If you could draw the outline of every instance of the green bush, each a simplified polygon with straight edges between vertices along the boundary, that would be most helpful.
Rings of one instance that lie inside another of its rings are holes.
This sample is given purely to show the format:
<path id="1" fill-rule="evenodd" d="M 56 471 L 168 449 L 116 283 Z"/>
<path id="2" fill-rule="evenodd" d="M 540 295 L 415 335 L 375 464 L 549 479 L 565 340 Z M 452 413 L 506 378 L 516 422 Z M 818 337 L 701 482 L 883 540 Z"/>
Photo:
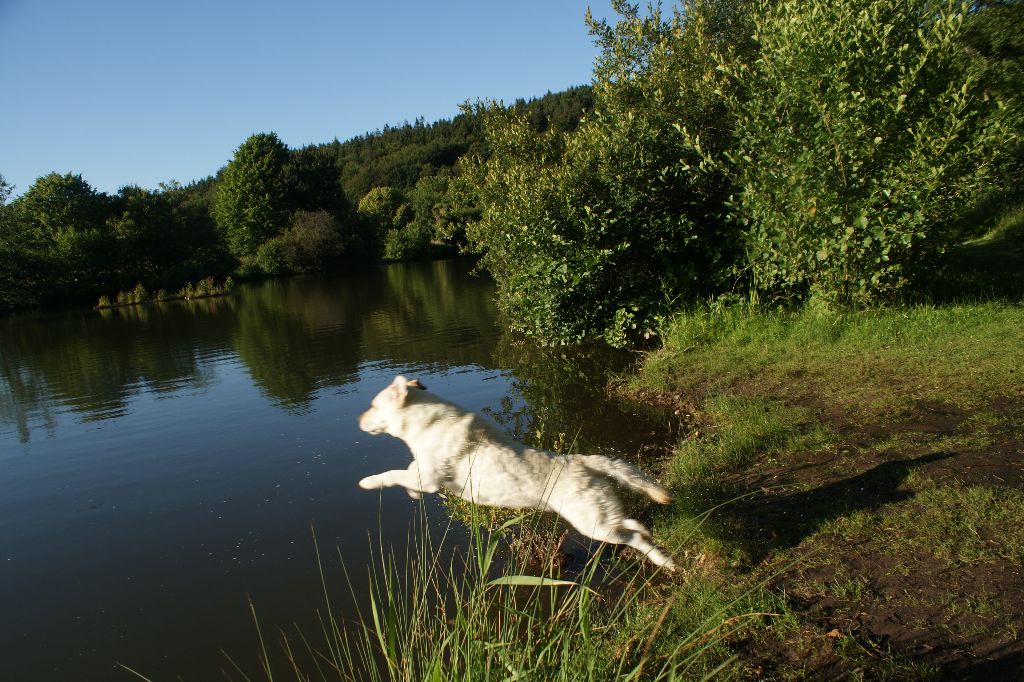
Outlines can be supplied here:
<path id="1" fill-rule="evenodd" d="M 288 269 L 295 272 L 323 271 L 340 258 L 344 251 L 344 245 L 337 222 L 331 214 L 325 211 L 298 211 L 293 217 L 289 228 L 282 238 L 282 254 Z"/>
<path id="2" fill-rule="evenodd" d="M 997 124 L 999 104 L 981 91 L 971 74 L 962 45 L 964 21 L 971 4 L 932 0 L 912 4 L 898 0 L 776 0 L 759 5 L 753 34 L 760 52 L 756 61 L 724 55 L 719 66 L 731 88 L 724 93 L 735 121 L 735 144 L 728 154 L 738 191 L 731 208 L 732 219 L 744 229 L 747 264 L 755 289 L 787 299 L 820 298 L 829 304 L 868 304 L 893 296 L 927 263 L 958 240 L 955 217 L 977 198 L 993 168 L 994 150 L 1005 136 Z"/>
<path id="3" fill-rule="evenodd" d="M 497 281 L 499 302 L 515 328 L 560 343 L 601 337 L 615 345 L 627 345 L 653 333 L 662 317 L 677 307 L 678 301 L 697 298 L 724 289 L 739 252 L 737 239 L 717 218 L 728 189 L 724 173 L 699 168 L 702 153 L 717 150 L 730 139 L 723 101 L 716 93 L 714 49 L 721 41 L 739 45 L 743 22 L 733 4 L 724 2 L 688 2 L 668 20 L 657 10 L 645 17 L 622 1 L 614 5 L 623 18 L 614 26 L 590 21 L 602 51 L 595 73 L 595 110 L 575 132 L 564 137 L 552 131 L 534 132 L 527 117 L 495 107 L 481 107 L 491 157 L 466 164 L 465 179 L 476 192 L 482 218 L 467 226 L 467 237 Z"/>
<path id="4" fill-rule="evenodd" d="M 409 223 L 400 228 L 388 230 L 384 240 L 384 258 L 392 260 L 405 260 L 420 257 L 426 253 L 431 244 L 430 233 L 415 223 Z"/>
<path id="5" fill-rule="evenodd" d="M 130 295 L 131 302 L 136 303 L 140 303 L 149 300 L 149 293 L 141 282 L 139 282 L 134 287 Z"/>
<path id="6" fill-rule="evenodd" d="M 285 255 L 285 241 L 283 236 L 278 236 L 267 241 L 260 245 L 257 249 L 253 260 L 255 264 L 263 274 L 271 275 L 275 275 L 283 273 L 287 271 L 287 267 Z"/>

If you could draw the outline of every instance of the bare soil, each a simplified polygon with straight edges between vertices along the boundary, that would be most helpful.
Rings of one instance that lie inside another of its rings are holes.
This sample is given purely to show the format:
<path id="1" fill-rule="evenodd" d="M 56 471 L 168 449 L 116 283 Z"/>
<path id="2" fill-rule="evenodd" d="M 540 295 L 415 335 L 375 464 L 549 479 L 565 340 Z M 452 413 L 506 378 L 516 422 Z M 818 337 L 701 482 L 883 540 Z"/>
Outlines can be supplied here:
<path id="1" fill-rule="evenodd" d="M 761 489 L 762 493 L 730 506 L 725 521 L 755 563 L 770 570 L 772 584 L 787 594 L 801 624 L 785 633 L 776 628 L 736 643 L 755 677 L 786 679 L 848 679 L 852 673 L 868 679 L 908 679 L 921 678 L 997 680 L 1024 679 L 1024 568 L 1001 558 L 969 562 L 943 560 L 925 550 L 898 550 L 886 532 L 851 540 L 829 530 L 836 519 L 909 500 L 916 494 L 905 482 L 912 471 L 941 485 L 1024 488 L 1024 401 L 1013 397 L 985 407 L 984 412 L 922 401 L 890 421 L 854 424 L 845 413 L 812 405 L 814 416 L 839 434 L 838 446 L 790 457 L 784 463 L 762 463 L 728 477 L 725 483 L 737 490 Z M 1000 538 L 984 538 L 995 545 Z"/>

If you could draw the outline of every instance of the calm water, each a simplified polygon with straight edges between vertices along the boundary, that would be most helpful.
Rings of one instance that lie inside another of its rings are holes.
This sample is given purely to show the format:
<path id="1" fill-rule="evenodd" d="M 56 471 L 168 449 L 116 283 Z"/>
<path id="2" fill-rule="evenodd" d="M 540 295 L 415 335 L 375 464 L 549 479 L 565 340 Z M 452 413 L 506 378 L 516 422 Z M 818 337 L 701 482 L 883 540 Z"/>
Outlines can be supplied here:
<path id="1" fill-rule="evenodd" d="M 248 605 L 251 596 L 265 630 L 297 625 L 315 634 L 314 612 L 322 602 L 310 526 L 329 555 L 335 547 L 356 574 L 367 561 L 370 536 L 401 545 L 418 509 L 401 491 L 363 492 L 355 484 L 364 475 L 406 466 L 410 455 L 401 443 L 386 436 L 371 437 L 356 428 L 356 417 L 397 372 L 418 377 L 433 391 L 493 417 L 517 435 L 566 433 L 582 446 L 634 455 L 658 436 L 656 422 L 626 418 L 603 398 L 602 370 L 610 360 L 562 350 L 544 351 L 503 334 L 496 322 L 490 282 L 471 275 L 466 261 L 391 266 L 336 279 L 300 278 L 243 285 L 233 297 L 96 312 L 92 310 L 0 318 L 0 680 L 131 680 L 118 661 L 156 680 L 220 678 L 225 648 L 242 667 L 255 672 L 258 644 Z"/>

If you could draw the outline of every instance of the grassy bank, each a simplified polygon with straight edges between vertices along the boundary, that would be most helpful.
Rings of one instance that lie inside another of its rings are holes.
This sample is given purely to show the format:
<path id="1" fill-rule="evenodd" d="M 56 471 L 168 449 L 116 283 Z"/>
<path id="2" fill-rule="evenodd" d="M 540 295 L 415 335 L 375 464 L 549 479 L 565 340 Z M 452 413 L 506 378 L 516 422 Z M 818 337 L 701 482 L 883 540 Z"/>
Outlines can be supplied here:
<path id="1" fill-rule="evenodd" d="M 260 679 L 600 680 L 723 679 L 1017 679 L 1024 668 L 1024 389 L 1024 335 L 1022 213 L 1012 209 L 993 221 L 987 234 L 961 247 L 926 299 L 884 309 L 838 312 L 811 307 L 795 310 L 730 305 L 681 313 L 664 329 L 662 348 L 646 356 L 637 370 L 612 382 L 613 392 L 631 402 L 658 405 L 680 438 L 644 466 L 657 471 L 677 500 L 668 508 L 637 510 L 682 569 L 671 576 L 655 571 L 631 551 L 592 547 L 583 566 L 564 561 L 558 523 L 549 515 L 490 510 L 449 499 L 447 509 L 456 519 L 439 547 L 423 532 L 404 558 L 380 553 L 370 570 L 370 594 L 337 594 L 338 575 L 325 572 L 322 632 L 261 636 Z M 573 448 L 566 434 L 535 434 L 557 449 Z M 237 667 L 229 679 L 250 679 Z M 333 609 L 344 598 L 353 602 L 348 609 Z M 347 622 L 332 614 L 357 613 Z"/>
<path id="2" fill-rule="evenodd" d="M 942 298 L 950 301 L 950 280 L 976 302 L 921 304 L 843 313 L 816 310 L 782 311 L 743 307 L 696 311 L 678 316 L 666 331 L 663 348 L 647 357 L 638 373 L 621 381 L 616 390 L 634 400 L 664 405 L 685 436 L 666 457 L 662 471 L 678 502 L 655 518 L 655 532 L 688 566 L 673 588 L 668 618 L 686 619 L 697 593 L 715 591 L 719 600 L 760 590 L 761 609 L 775 615 L 755 620 L 719 643 L 723 660 L 735 655 L 728 676 L 782 679 L 846 677 L 908 679 L 1018 675 L 1024 670 L 1024 576 L 1024 368 L 1024 308 L 1020 303 L 1021 211 L 1008 212 L 987 235 L 960 248 Z M 642 607 L 649 619 L 665 607 L 661 602 Z"/>

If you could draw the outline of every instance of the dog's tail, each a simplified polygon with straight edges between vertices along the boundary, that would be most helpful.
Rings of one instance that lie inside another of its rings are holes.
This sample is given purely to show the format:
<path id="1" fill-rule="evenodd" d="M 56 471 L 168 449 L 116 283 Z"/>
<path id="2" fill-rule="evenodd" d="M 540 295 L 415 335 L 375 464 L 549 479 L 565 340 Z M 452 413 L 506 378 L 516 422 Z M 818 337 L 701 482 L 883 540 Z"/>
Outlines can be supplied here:
<path id="1" fill-rule="evenodd" d="M 672 497 L 667 490 L 646 474 L 634 466 L 623 461 L 599 455 L 578 455 L 578 461 L 585 467 L 613 479 L 623 485 L 644 493 L 658 503 L 667 504 L 672 501 Z"/>

